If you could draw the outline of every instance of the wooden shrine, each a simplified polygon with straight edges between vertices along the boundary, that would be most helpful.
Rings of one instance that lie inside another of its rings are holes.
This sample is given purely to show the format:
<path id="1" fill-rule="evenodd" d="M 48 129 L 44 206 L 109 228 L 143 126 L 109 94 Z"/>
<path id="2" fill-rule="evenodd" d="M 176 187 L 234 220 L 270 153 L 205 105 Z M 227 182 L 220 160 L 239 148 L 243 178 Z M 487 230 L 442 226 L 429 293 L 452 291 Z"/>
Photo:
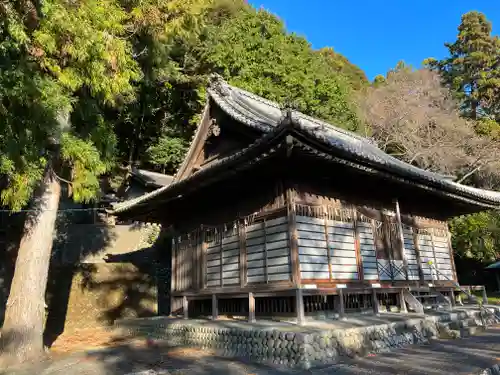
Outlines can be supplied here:
<path id="1" fill-rule="evenodd" d="M 365 138 L 295 111 L 284 111 L 276 104 L 228 84 L 215 76 L 208 87 L 208 100 L 188 153 L 172 184 L 114 207 L 113 214 L 125 219 L 160 223 L 173 239 L 161 250 L 171 258 L 171 294 L 173 311 L 184 311 L 185 315 L 218 315 L 247 316 L 252 321 L 256 315 L 296 315 L 300 322 L 304 314 L 333 311 L 340 315 L 352 310 L 378 309 L 383 305 L 398 304 L 404 310 L 415 301 L 409 292 L 413 290 L 433 291 L 442 296 L 450 293 L 457 281 L 447 221 L 450 217 L 499 207 L 500 193 L 477 189 L 453 182 L 448 177 L 425 171 L 387 155 Z"/>

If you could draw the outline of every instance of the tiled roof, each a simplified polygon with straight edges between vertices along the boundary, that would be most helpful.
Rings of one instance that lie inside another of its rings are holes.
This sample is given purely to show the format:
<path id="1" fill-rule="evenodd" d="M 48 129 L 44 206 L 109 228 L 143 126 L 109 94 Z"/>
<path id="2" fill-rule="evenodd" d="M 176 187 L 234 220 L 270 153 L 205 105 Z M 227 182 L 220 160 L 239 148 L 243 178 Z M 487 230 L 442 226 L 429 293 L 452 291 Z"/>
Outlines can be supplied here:
<path id="1" fill-rule="evenodd" d="M 495 207 L 500 206 L 500 192 L 474 188 L 454 182 L 447 176 L 423 170 L 393 157 L 383 152 L 371 140 L 328 123 L 311 117 L 296 111 L 292 111 L 292 119 L 296 129 L 321 143 L 333 152 L 341 153 L 346 159 L 393 175 L 397 177 L 422 186 L 430 186 L 434 189 L 440 189 L 453 196 L 462 196 L 468 200 L 476 200 L 481 204 Z M 121 203 L 113 208 L 113 213 L 123 212 L 136 205 L 144 203 L 152 198 L 165 193 L 181 185 L 186 184 L 193 178 L 197 178 L 214 169 L 218 168 L 225 163 L 235 160 L 276 135 L 278 125 L 282 123 L 283 113 L 279 105 L 246 91 L 228 84 L 219 77 L 214 77 L 207 90 L 210 98 L 228 115 L 239 122 L 262 131 L 265 135 L 252 145 L 197 172 L 189 178 L 178 181 L 137 198 Z"/>
<path id="2" fill-rule="evenodd" d="M 159 188 L 160 187 L 166 186 L 171 184 L 173 180 L 173 176 L 156 172 L 146 170 L 142 169 L 135 169 L 132 171 L 132 175 L 146 186 L 151 186 Z"/>

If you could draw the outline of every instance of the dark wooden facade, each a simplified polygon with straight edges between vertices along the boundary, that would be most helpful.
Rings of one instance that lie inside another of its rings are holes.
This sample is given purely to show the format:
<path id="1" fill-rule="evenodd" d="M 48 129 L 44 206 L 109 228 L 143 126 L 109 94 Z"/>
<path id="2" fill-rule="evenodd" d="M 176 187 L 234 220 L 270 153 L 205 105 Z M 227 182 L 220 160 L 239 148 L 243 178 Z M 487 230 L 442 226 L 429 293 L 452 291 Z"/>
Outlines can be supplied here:
<path id="1" fill-rule="evenodd" d="M 235 303 L 233 311 L 271 311 L 284 312 L 289 296 L 301 295 L 314 306 L 328 310 L 334 302 L 327 297 L 335 294 L 341 311 L 349 301 L 346 295 L 361 294 L 357 302 L 373 307 L 377 294 L 388 292 L 402 293 L 403 288 L 439 288 L 450 291 L 457 279 L 446 220 L 452 216 L 496 207 L 500 199 L 494 192 L 481 191 L 452 183 L 441 176 L 422 171 L 387 156 L 366 140 L 303 115 L 288 111 L 284 116 L 276 105 L 217 80 L 209 88 L 209 99 L 188 154 L 171 185 L 115 208 L 114 213 L 122 217 L 161 223 L 172 235 L 172 296 L 183 302 L 184 311 L 188 311 L 188 301 L 198 301 L 198 312 L 209 311 L 216 315 L 217 300 L 228 299 L 227 306 Z M 253 299 L 274 296 L 271 308 L 262 300 Z M 242 305 L 234 302 L 243 295 L 245 299 Z"/>

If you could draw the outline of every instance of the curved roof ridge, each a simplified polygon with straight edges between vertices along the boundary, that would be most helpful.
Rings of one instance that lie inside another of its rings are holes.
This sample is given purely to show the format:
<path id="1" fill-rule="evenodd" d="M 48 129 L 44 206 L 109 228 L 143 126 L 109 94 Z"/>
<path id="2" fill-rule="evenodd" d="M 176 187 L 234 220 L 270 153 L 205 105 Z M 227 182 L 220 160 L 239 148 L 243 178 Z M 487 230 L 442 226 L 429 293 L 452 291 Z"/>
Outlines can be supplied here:
<path id="1" fill-rule="evenodd" d="M 432 183 L 436 183 L 444 188 L 448 188 L 486 200 L 492 200 L 500 204 L 500 192 L 468 186 L 450 180 L 448 176 L 438 173 L 425 170 L 396 158 L 386 153 L 376 146 L 373 142 L 358 134 L 341 128 L 330 123 L 307 115 L 298 111 L 293 111 L 295 119 L 299 121 L 301 127 L 310 134 L 328 144 L 341 149 L 366 161 L 377 164 L 381 167 L 392 169 L 396 172 L 410 175 L 410 177 L 422 179 Z M 282 110 L 278 103 L 263 98 L 240 88 L 232 86 L 219 77 L 216 82 L 221 91 L 216 88 L 211 90 L 211 94 L 218 105 L 229 115 L 238 121 L 266 132 L 277 126 L 279 122 L 276 115 L 265 114 L 265 105 L 271 111 Z"/>

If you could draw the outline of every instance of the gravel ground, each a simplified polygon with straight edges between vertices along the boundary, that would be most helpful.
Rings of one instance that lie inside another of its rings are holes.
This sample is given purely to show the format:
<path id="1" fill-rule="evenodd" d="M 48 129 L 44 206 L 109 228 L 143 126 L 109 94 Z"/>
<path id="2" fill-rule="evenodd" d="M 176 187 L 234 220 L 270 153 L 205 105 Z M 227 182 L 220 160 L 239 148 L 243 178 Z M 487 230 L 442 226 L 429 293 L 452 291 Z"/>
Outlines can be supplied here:
<path id="1" fill-rule="evenodd" d="M 388 353 L 355 359 L 332 366 L 304 371 L 274 368 L 247 363 L 231 359 L 217 357 L 198 350 L 189 350 L 165 351 L 160 348 L 123 346 L 115 348 L 109 352 L 67 356 L 32 367 L 16 371 L 0 372 L 0 375 L 128 375 L 134 374 L 141 375 L 202 375 L 274 375 L 289 374 L 304 375 L 308 374 L 365 375 L 382 375 L 397 374 L 422 375 L 476 374 L 500 361 L 500 327 L 495 327 L 480 335 L 460 340 L 439 340 L 425 346 L 413 346 Z"/>

